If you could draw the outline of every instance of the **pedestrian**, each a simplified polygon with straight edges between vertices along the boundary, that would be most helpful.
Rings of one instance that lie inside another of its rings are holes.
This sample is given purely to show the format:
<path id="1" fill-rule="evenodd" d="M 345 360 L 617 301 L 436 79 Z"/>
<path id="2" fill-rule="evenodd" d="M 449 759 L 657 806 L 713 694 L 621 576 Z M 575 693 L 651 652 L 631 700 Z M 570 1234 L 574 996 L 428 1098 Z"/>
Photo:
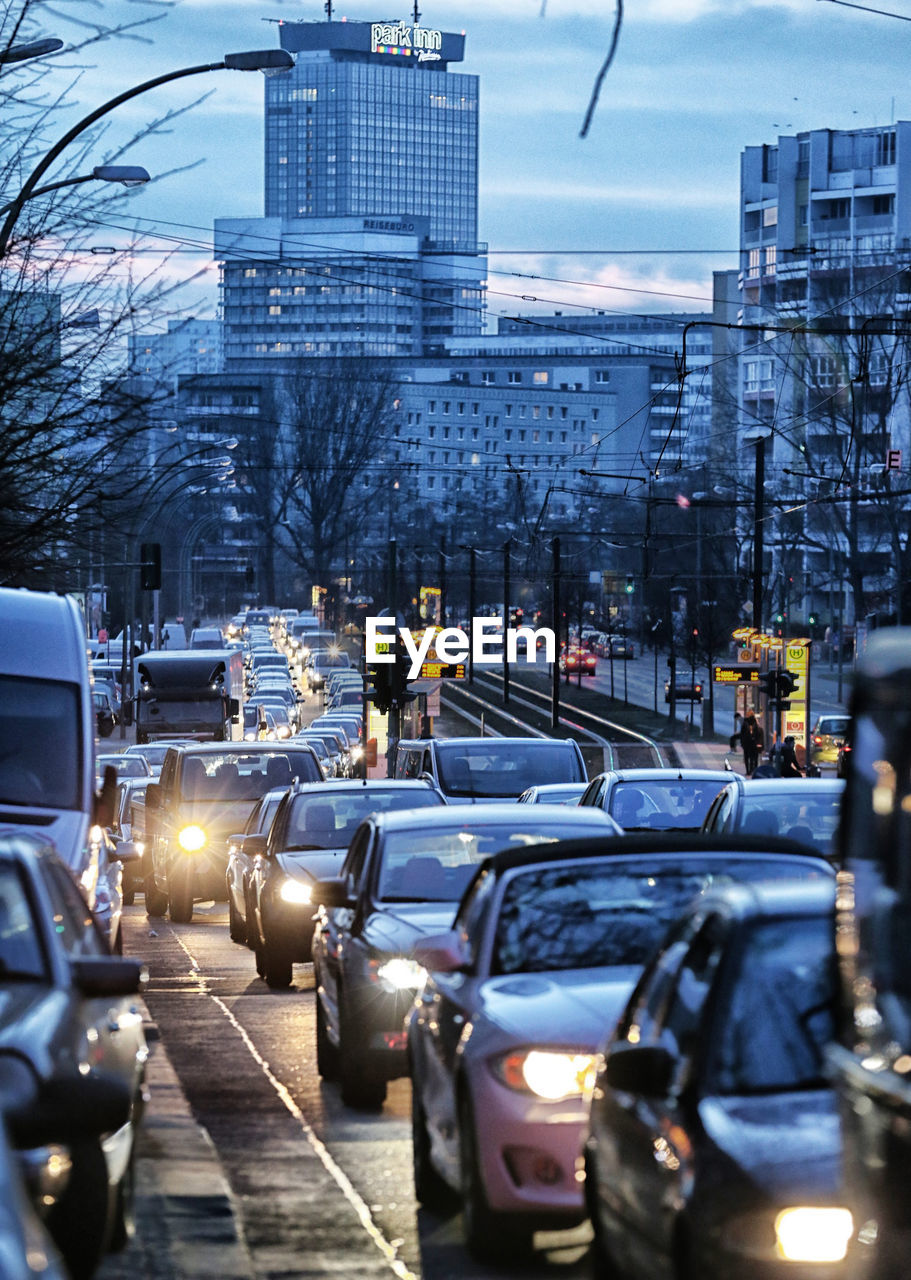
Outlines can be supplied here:
<path id="1" fill-rule="evenodd" d="M 763 737 L 761 728 L 754 713 L 751 709 L 743 718 L 740 733 L 740 741 L 744 757 L 744 769 L 747 776 L 752 776 L 758 764 L 760 752 L 763 745 Z"/>
<path id="2" fill-rule="evenodd" d="M 800 777 L 804 776 L 799 764 L 796 753 L 795 738 L 790 735 L 785 737 L 781 752 L 780 765 L 780 777 Z"/>

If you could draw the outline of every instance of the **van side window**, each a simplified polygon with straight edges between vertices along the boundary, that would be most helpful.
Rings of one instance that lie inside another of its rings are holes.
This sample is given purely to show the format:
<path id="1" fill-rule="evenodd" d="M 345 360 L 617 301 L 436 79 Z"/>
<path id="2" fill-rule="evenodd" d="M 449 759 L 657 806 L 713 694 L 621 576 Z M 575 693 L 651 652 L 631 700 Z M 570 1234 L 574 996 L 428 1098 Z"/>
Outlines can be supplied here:
<path id="1" fill-rule="evenodd" d="M 436 778 L 436 773 L 434 767 L 433 755 L 431 750 L 427 749 L 424 753 L 422 766 L 419 772 L 425 772 Z"/>

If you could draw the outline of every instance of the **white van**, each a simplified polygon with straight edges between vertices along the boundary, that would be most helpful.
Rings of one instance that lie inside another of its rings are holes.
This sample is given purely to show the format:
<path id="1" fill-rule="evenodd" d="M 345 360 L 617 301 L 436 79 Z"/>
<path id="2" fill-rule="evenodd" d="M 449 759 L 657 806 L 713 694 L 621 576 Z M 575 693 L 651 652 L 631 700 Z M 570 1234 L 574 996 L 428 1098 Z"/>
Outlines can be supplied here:
<path id="1" fill-rule="evenodd" d="M 116 780 L 113 769 L 101 794 L 95 795 L 95 716 L 83 618 L 75 602 L 66 596 L 0 587 L 0 835 L 29 834 L 52 846 L 79 880 L 93 906 L 108 863 L 97 826 L 112 822 Z"/>

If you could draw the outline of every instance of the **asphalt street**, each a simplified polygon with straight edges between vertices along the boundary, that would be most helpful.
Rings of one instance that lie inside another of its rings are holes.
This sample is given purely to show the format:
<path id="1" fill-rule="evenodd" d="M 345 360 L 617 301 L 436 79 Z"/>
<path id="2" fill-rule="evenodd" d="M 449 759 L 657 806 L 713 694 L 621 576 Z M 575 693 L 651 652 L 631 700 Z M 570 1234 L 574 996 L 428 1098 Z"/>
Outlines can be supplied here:
<path id="1" fill-rule="evenodd" d="M 149 1134 L 156 1135 L 155 1080 L 140 1178 L 139 1235 L 131 1250 L 105 1264 L 103 1280 L 136 1280 L 137 1276 L 274 1280 L 356 1280 L 395 1275 L 402 1280 L 480 1280 L 487 1277 L 550 1277 L 573 1280 L 588 1276 L 588 1228 L 536 1236 L 534 1253 L 503 1269 L 477 1265 L 462 1246 L 460 1217 L 441 1218 L 416 1207 L 411 1168 L 410 1085 L 405 1079 L 393 1083 L 382 1112 L 360 1113 L 343 1106 L 336 1086 L 322 1083 L 316 1071 L 312 965 L 297 965 L 291 990 L 271 992 L 256 975 L 252 953 L 230 942 L 224 905 L 201 905 L 191 925 L 175 926 L 162 919 L 147 920 L 141 904 L 128 909 L 124 920 L 125 952 L 143 957 L 151 973 L 145 1002 L 162 1038 L 157 1053 L 171 1063 L 190 1108 L 184 1121 L 197 1129 L 178 1144 L 173 1155 L 178 1166 L 187 1140 L 212 1146 L 203 1197 L 194 1205 L 184 1186 L 164 1195 L 159 1181 L 168 1153 L 148 1159 Z M 205 1263 L 205 1238 L 214 1239 L 222 1261 Z M 166 1210 L 172 1214 L 167 1232 L 157 1218 Z"/>

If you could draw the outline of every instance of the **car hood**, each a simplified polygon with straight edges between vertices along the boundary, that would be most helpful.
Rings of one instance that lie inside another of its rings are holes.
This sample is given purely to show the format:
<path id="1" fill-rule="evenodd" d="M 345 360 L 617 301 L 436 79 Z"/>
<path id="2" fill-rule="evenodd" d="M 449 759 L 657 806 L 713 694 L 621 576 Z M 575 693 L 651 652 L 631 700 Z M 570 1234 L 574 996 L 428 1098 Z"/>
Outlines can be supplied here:
<path id="1" fill-rule="evenodd" d="M 28 836 L 42 844 L 54 849 L 63 862 L 78 876 L 88 864 L 88 839 L 89 821 L 86 813 L 77 810 L 57 811 L 41 806 L 3 804 L 3 819 L 0 823 L 0 836 Z"/>
<path id="2" fill-rule="evenodd" d="M 421 937 L 447 931 L 452 925 L 458 904 L 435 902 L 389 904 L 386 908 L 375 910 L 367 920 L 364 930 L 364 939 L 368 945 L 377 949 L 405 953 L 409 952 Z"/>
<path id="3" fill-rule="evenodd" d="M 834 1195 L 838 1193 L 842 1143 L 836 1097 L 832 1090 L 824 1088 L 777 1094 L 765 1094 L 749 1097 L 706 1097 L 699 1103 L 699 1113 L 707 1137 L 755 1182 L 777 1197 L 791 1193 Z"/>
<path id="4" fill-rule="evenodd" d="M 336 850 L 319 850 L 281 853 L 276 859 L 276 865 L 282 872 L 295 878 L 309 882 L 335 877 L 338 873 L 346 852 L 346 847 Z"/>
<path id="5" fill-rule="evenodd" d="M 548 1043 L 571 1045 L 596 1049 L 608 1036 L 621 1012 L 641 971 L 641 966 L 620 966 L 539 974 L 524 974 L 492 978 L 483 982 L 478 993 L 477 1019 L 489 1022 L 518 1043 L 539 1041 L 544 1027 Z"/>

